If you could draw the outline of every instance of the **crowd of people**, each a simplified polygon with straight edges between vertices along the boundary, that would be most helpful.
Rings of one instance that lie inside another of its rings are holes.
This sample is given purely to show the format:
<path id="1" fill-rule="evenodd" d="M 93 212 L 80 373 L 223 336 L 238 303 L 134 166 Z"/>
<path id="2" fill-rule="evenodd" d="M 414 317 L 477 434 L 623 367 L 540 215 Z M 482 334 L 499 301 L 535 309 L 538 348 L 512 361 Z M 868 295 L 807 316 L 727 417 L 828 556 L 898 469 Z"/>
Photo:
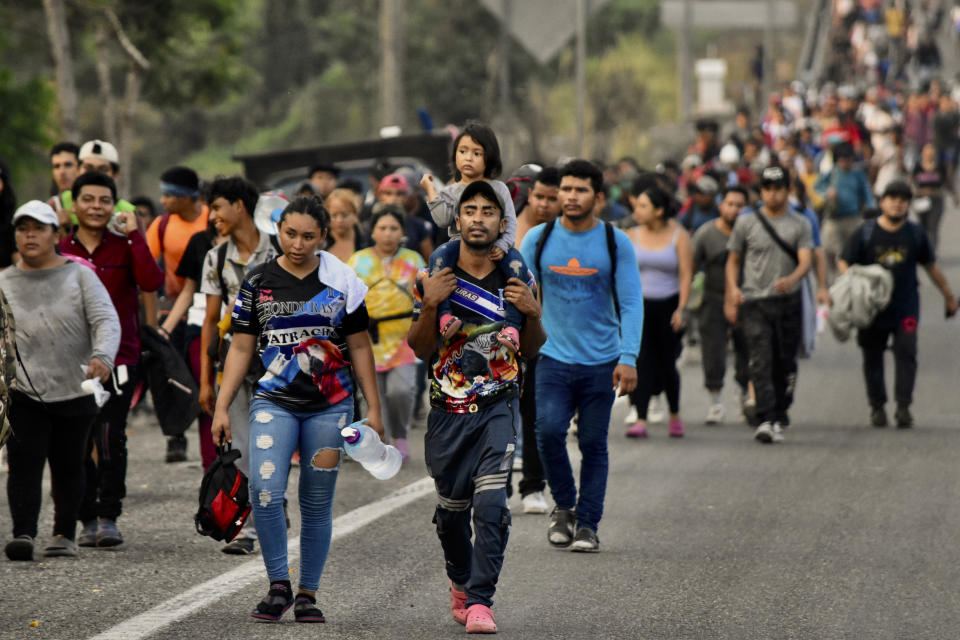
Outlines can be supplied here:
<path id="1" fill-rule="evenodd" d="M 798 378 L 798 360 L 814 352 L 818 314 L 857 327 L 871 425 L 888 426 L 884 354 L 891 340 L 895 366 L 895 424 L 911 428 L 919 319 L 918 266 L 923 266 L 943 297 L 947 317 L 959 306 L 935 259 L 946 194 L 952 196 L 960 139 L 960 113 L 948 87 L 933 77 L 907 90 L 895 65 L 863 90 L 854 85 L 784 86 L 757 118 L 745 107 L 727 124 L 701 119 L 687 154 L 646 169 L 627 156 L 612 164 L 570 158 L 551 166 L 529 163 L 505 177 L 494 130 L 480 122 L 468 122 L 451 142 L 451 183 L 401 167 L 373 174 L 371 187 L 340 179 L 337 165 L 313 166 L 266 230 L 257 211 L 264 194 L 240 175 L 203 181 L 190 167 L 174 166 L 161 174 L 161 216 L 148 198 L 121 199 L 114 181 L 122 168 L 115 146 L 103 140 L 57 144 L 50 150 L 53 196 L 17 205 L 6 167 L 0 166 L 0 309 L 13 314 L 20 359 L 10 394 L 7 492 L 14 532 L 4 551 L 10 560 L 78 555 L 78 547 L 117 547 L 127 471 L 126 424 L 158 360 L 142 357 L 150 342 L 170 351 L 197 408 L 167 438 L 166 463 L 189 457 L 185 427 L 196 417 L 199 456 L 206 470 L 226 442 L 243 452 L 238 464 L 249 478 L 252 512 L 240 534 L 222 548 L 228 554 L 262 553 L 270 588 L 252 616 L 277 621 L 292 607 L 297 622 L 323 622 L 316 594 L 331 541 L 332 497 L 344 454 L 340 429 L 361 417 L 408 462 L 413 416 L 429 408 L 423 461 L 437 488 L 435 522 L 449 580 L 451 616 L 473 634 L 497 631 L 491 608 L 512 518 L 508 503 L 517 471 L 523 513 L 546 513 L 554 502 L 546 532 L 550 546 L 597 553 L 607 480 L 610 422 L 616 396 L 628 396 L 633 408 L 621 437 L 647 438 L 650 426 L 664 420 L 671 438 L 686 435 L 678 359 L 683 349 L 699 346 L 709 407 L 703 423 L 712 426 L 728 419 L 723 394 L 729 352 L 733 352 L 736 398 L 757 442 L 783 442 Z M 287 564 L 287 478 L 295 462 L 315 472 L 300 474 L 301 560 L 296 590 Z M 55 518 L 52 539 L 37 543 L 43 468 L 50 463 Z M 581 474 L 575 478 L 566 443 L 575 430 Z"/>

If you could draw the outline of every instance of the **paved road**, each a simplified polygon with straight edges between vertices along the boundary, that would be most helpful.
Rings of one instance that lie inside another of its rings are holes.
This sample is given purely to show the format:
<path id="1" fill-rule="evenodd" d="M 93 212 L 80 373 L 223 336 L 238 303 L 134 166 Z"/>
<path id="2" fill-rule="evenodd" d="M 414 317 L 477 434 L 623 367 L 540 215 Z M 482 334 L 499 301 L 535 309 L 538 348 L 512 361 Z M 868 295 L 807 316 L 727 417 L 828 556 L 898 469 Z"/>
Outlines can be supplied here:
<path id="1" fill-rule="evenodd" d="M 545 516 L 523 515 L 514 497 L 514 522 L 495 608 L 502 635 L 520 638 L 955 638 L 960 624 L 960 551 L 955 542 L 960 523 L 958 396 L 957 325 L 944 321 L 939 295 L 925 279 L 920 373 L 913 430 L 869 428 L 856 348 L 824 338 L 813 360 L 802 362 L 794 422 L 783 445 L 759 446 L 740 423 L 705 428 L 699 420 L 706 408 L 698 363 L 684 367 L 684 409 L 689 435 L 680 441 L 666 438 L 666 426 L 653 426 L 648 441 L 630 441 L 623 437 L 622 413 L 613 421 L 610 488 L 600 533 L 602 553 L 581 556 L 547 547 Z M 192 516 L 201 472 L 197 463 L 163 465 L 163 441 L 157 428 L 140 418 L 131 429 L 129 492 L 121 524 L 128 543 L 115 550 L 83 550 L 80 559 L 30 563 L 0 562 L 0 637 L 89 639 L 156 607 L 177 619 L 148 637 L 171 638 L 441 638 L 460 636 L 464 629 L 450 619 L 440 549 L 431 524 L 433 497 L 424 495 L 335 541 L 319 593 L 327 625 L 257 624 L 247 615 L 266 587 L 259 556 L 240 558 L 221 555 L 218 544 L 192 532 Z M 417 491 L 423 474 L 421 449 L 415 448 L 414 461 L 390 482 L 373 481 L 354 463 L 343 467 L 334 514 L 340 517 L 398 490 Z M 960 290 L 960 229 L 950 227 L 957 214 L 950 213 L 944 235 L 946 274 Z M 220 579 L 187 595 L 199 608 L 179 618 L 184 602 L 168 602 L 192 588 Z M 40 530 L 51 530 L 50 500 L 46 501 Z M 0 506 L 0 531 L 10 531 L 8 509 Z M 111 637 L 138 637 L 128 626 Z M 136 627 L 149 631 L 157 616 Z M 731 414 L 735 406 L 731 392 L 726 400 Z M 337 531 L 353 525 L 340 519 Z"/>

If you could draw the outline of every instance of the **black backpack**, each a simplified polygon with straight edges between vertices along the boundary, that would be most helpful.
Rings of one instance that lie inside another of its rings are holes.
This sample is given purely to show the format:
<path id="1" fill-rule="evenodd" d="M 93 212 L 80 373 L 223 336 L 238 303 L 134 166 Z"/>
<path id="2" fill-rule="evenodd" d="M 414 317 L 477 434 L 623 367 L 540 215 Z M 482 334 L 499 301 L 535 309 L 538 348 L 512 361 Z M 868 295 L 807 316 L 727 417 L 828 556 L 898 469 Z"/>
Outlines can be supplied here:
<path id="1" fill-rule="evenodd" d="M 219 455 L 204 474 L 199 491 L 199 509 L 195 516 L 195 524 L 197 532 L 217 540 L 230 541 L 240 532 L 251 509 L 249 497 L 247 477 L 234 464 L 242 456 L 238 449 L 229 449 L 229 444 L 218 447 Z"/>

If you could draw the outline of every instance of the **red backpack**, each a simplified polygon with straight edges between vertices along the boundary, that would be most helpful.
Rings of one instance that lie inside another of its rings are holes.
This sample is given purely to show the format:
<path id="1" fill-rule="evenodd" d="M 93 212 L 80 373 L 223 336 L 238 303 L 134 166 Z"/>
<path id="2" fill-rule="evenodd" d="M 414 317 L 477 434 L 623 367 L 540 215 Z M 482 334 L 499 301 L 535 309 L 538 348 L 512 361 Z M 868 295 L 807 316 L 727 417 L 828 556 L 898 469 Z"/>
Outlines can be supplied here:
<path id="1" fill-rule="evenodd" d="M 199 493 L 199 509 L 195 516 L 195 524 L 197 532 L 217 540 L 232 541 L 240 531 L 251 510 L 249 498 L 247 477 L 234 464 L 242 456 L 238 449 L 230 449 L 228 445 L 218 447 L 219 456 L 210 466 L 203 476 Z"/>

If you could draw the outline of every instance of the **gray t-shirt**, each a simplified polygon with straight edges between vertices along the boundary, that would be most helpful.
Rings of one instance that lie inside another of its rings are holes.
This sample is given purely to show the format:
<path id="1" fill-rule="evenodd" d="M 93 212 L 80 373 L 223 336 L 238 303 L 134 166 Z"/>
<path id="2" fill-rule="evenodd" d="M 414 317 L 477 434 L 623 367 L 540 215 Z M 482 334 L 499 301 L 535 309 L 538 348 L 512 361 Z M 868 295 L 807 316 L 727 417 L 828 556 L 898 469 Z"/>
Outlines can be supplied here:
<path id="1" fill-rule="evenodd" d="M 221 247 L 213 247 L 205 255 L 200 283 L 200 294 L 221 296 L 221 317 L 231 312 L 242 284 L 247 275 L 256 267 L 277 257 L 278 253 L 268 234 L 260 232 L 258 246 L 245 262 L 240 259 L 239 251 L 232 237 L 228 239 L 222 277 L 227 293 L 227 299 L 223 299 L 220 277 L 217 273 L 218 255 Z"/>
<path id="2" fill-rule="evenodd" d="M 704 271 L 704 293 L 707 295 L 723 297 L 725 289 L 725 265 L 728 251 L 727 246 L 730 237 L 717 228 L 715 221 L 710 221 L 703 225 L 695 232 L 692 241 L 695 271 Z"/>
<path id="3" fill-rule="evenodd" d="M 797 262 L 780 247 L 757 218 L 760 212 L 739 215 L 727 246 L 728 251 L 739 253 L 743 272 L 741 288 L 745 301 L 782 296 L 773 288 L 776 281 L 789 275 L 796 269 Z M 799 214 L 788 211 L 777 217 L 765 216 L 771 225 L 788 246 L 797 249 L 812 249 L 812 232 L 809 222 Z M 789 293 L 799 290 L 799 281 Z"/>
<path id="4" fill-rule="evenodd" d="M 120 343 L 121 331 L 118 317 L 108 292 L 94 271 L 88 267 L 69 260 L 65 264 L 46 270 L 22 270 L 14 265 L 0 272 L 0 286 L 9 301 L 16 324 L 16 342 L 24 364 L 17 367 L 17 389 L 35 399 L 34 387 L 44 402 L 66 401 L 86 395 L 80 385 L 87 378 L 81 367 L 96 357 L 112 368 Z M 24 373 L 25 366 L 33 387 L 29 384 Z"/>

